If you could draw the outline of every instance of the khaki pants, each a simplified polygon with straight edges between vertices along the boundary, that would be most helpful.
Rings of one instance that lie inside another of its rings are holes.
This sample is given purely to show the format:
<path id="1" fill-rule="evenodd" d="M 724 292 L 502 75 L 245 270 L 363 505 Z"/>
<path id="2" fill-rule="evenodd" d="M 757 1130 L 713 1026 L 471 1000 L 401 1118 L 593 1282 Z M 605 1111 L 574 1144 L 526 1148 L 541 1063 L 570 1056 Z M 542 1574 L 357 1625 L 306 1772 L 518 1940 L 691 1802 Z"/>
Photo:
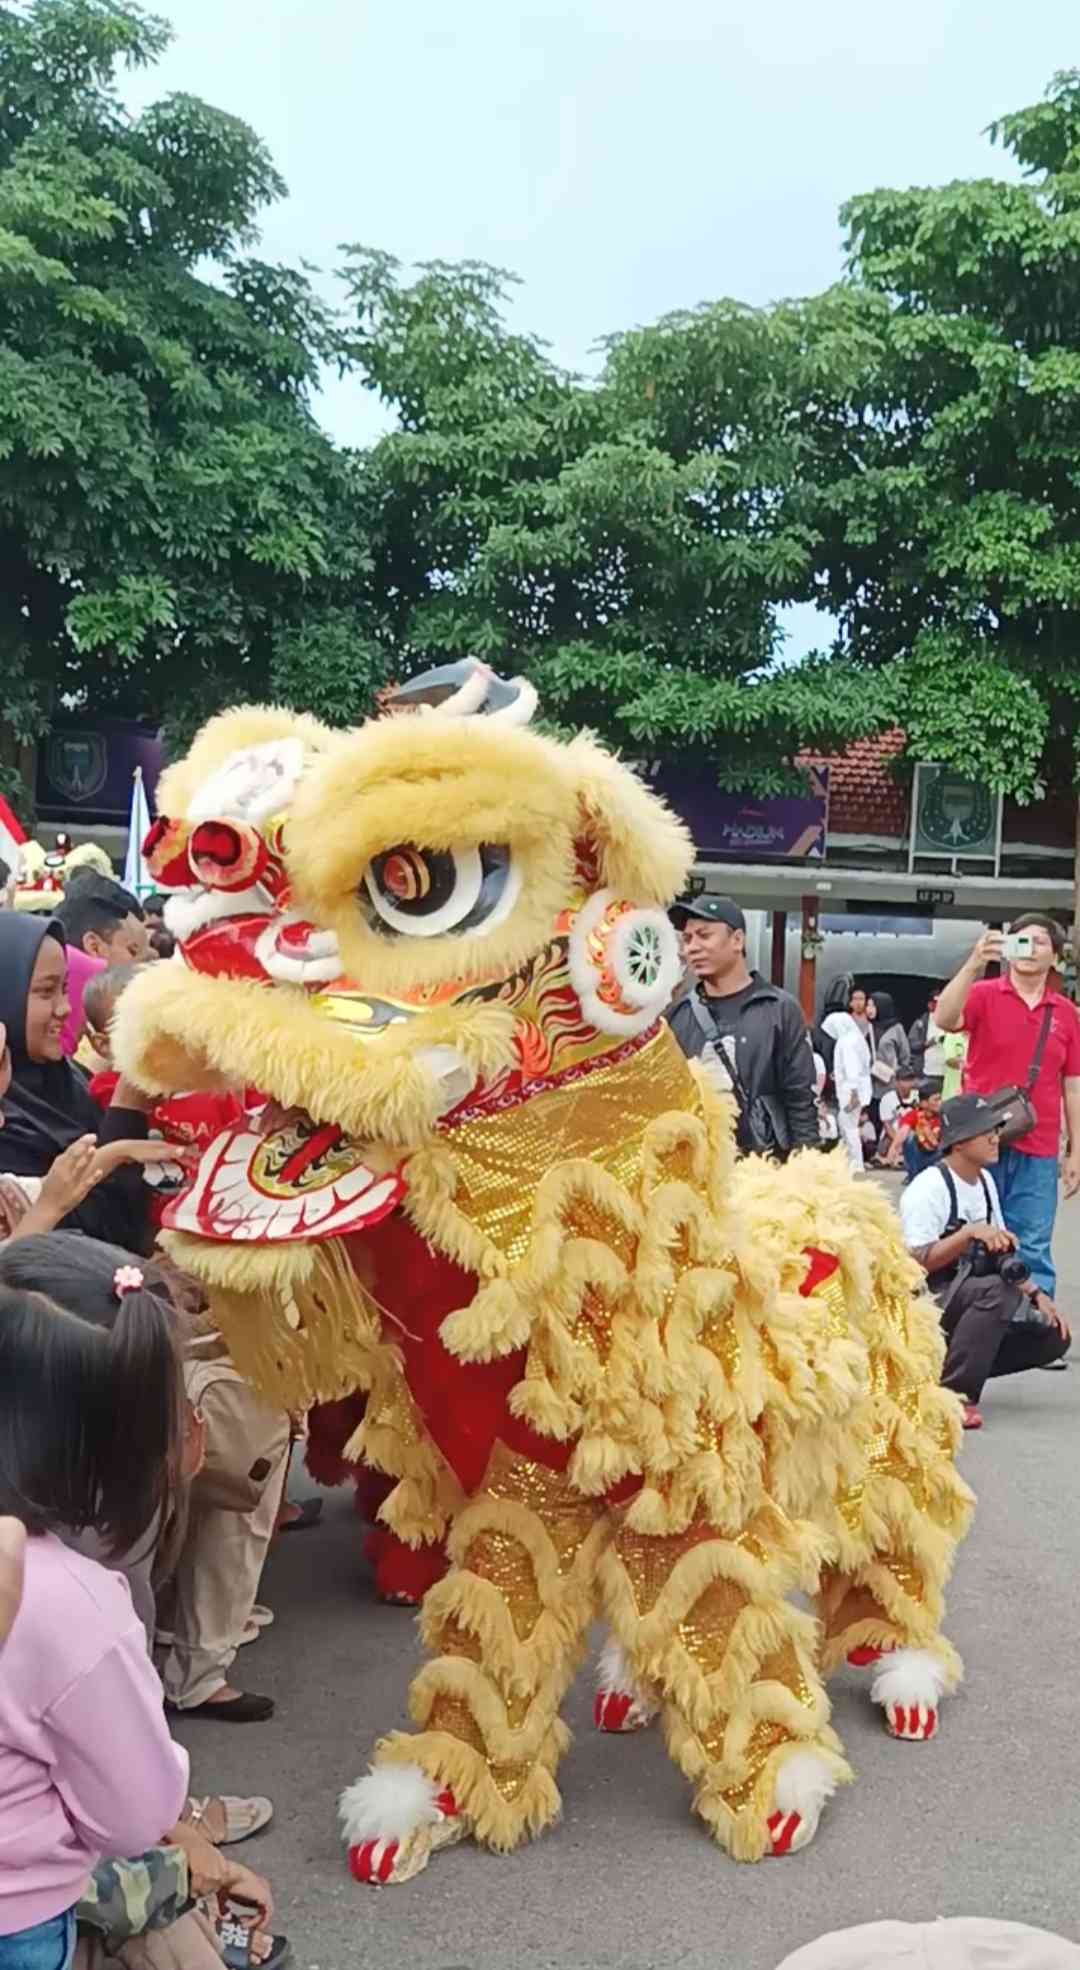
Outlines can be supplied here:
<path id="1" fill-rule="evenodd" d="M 108 1955 L 101 1940 L 84 1933 L 78 1938 L 74 1957 L 74 1970 L 115 1970 L 118 1965 L 127 1970 L 220 1970 L 222 1959 L 212 1927 L 201 1911 L 193 1909 L 166 1928 L 135 1937 L 120 1947 L 115 1956 Z"/>
<path id="2" fill-rule="evenodd" d="M 227 1360 L 187 1363 L 185 1370 L 188 1397 L 207 1419 L 207 1470 L 193 1485 L 189 1526 L 168 1603 L 173 1640 L 164 1658 L 162 1676 L 168 1700 L 180 1710 L 201 1704 L 224 1686 L 255 1601 L 284 1485 L 290 1448 L 289 1416 L 264 1404 Z M 233 1496 L 254 1501 L 239 1510 L 216 1501 Z"/>

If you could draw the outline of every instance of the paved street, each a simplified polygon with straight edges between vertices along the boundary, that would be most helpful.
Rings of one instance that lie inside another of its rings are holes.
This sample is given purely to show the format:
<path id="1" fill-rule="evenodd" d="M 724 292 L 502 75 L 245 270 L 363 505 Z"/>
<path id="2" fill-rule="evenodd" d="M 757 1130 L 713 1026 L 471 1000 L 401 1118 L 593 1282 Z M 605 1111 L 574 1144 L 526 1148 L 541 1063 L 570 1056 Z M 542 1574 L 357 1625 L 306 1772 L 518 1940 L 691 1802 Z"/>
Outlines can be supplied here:
<path id="1" fill-rule="evenodd" d="M 275 1828 L 240 1851 L 271 1876 L 300 1970 L 394 1970 L 414 1963 L 421 1970 L 640 1970 L 653 1965 L 692 1970 L 773 1970 L 788 1950 L 828 1930 L 876 1918 L 986 1913 L 1041 1924 L 1080 1941 L 1080 1802 L 1073 1771 L 1080 1731 L 1077 1425 L 1080 1415 L 1080 1364 L 1065 1376 L 1037 1373 L 990 1386 L 985 1402 L 987 1428 L 964 1443 L 963 1471 L 979 1494 L 979 1515 L 953 1581 L 949 1630 L 966 1659 L 968 1684 L 947 1708 L 943 1737 L 926 1747 L 889 1741 L 865 1692 L 865 1677 L 848 1671 L 834 1684 L 835 1721 L 859 1774 L 857 1784 L 834 1800 L 808 1853 L 750 1868 L 730 1863 L 689 1816 L 686 1785 L 667 1763 L 658 1733 L 627 1739 L 596 1737 L 589 1722 L 591 1687 L 583 1674 L 567 1709 L 576 1740 L 560 1772 L 566 1814 L 559 1829 L 513 1857 L 495 1858 L 468 1846 L 444 1854 L 414 1883 L 376 1893 L 348 1879 L 333 1817 L 337 1791 L 362 1770 L 374 1735 L 405 1720 L 403 1696 L 418 1653 L 409 1616 L 376 1606 L 346 1494 L 329 1494 L 321 1528 L 277 1542 L 264 1587 L 278 1623 L 240 1657 L 241 1682 L 276 1695 L 279 1711 L 271 1724 L 233 1728 L 195 1721 L 185 1728 L 198 1788 L 271 1793 L 278 1807 Z M 1061 1212 L 1062 1306 L 1080 1311 L 1080 1202 Z"/>

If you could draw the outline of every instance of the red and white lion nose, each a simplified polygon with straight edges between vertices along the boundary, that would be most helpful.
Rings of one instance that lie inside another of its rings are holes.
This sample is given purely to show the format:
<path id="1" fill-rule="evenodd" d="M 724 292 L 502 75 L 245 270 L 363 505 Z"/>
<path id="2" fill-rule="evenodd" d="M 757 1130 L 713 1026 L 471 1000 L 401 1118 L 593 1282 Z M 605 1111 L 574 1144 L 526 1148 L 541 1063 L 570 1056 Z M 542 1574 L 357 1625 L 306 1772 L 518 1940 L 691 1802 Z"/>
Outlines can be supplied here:
<path id="1" fill-rule="evenodd" d="M 187 853 L 191 874 L 206 889 L 232 891 L 250 888 L 264 877 L 270 860 L 267 844 L 257 828 L 244 821 L 213 819 L 197 823 L 190 836 Z"/>

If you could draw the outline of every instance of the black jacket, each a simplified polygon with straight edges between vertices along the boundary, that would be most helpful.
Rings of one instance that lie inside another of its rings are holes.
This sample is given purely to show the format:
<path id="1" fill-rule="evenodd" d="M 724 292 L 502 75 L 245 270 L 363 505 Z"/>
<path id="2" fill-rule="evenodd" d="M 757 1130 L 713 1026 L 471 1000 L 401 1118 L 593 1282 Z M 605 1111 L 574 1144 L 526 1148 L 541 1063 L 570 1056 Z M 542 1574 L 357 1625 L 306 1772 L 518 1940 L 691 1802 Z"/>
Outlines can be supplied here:
<path id="1" fill-rule="evenodd" d="M 739 1035 L 738 1064 L 748 1103 L 767 1098 L 777 1103 L 784 1113 L 791 1148 L 820 1146 L 815 1094 L 815 1072 L 812 1047 L 803 1014 L 796 1000 L 789 993 L 764 981 L 757 973 L 751 974 L 755 988 L 739 1011 Z M 673 1007 L 668 1017 L 670 1028 L 687 1058 L 700 1057 L 710 1036 L 700 1023 L 691 1000 L 695 990 L 708 1016 L 709 999 L 699 984 Z"/>

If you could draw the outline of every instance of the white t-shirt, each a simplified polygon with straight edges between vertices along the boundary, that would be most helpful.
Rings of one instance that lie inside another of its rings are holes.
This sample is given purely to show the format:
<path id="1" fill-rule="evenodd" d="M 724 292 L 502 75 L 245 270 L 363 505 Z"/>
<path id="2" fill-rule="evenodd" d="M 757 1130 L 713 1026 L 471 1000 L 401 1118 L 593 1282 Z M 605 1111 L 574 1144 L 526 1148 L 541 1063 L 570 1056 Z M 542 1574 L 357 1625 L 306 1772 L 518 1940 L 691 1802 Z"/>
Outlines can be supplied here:
<path id="1" fill-rule="evenodd" d="M 881 1122 L 884 1126 L 891 1127 L 896 1121 L 900 1113 L 902 1104 L 899 1094 L 894 1089 L 890 1089 L 881 1098 L 879 1104 L 879 1114 Z"/>
<path id="2" fill-rule="evenodd" d="M 951 1200 L 945 1179 L 939 1166 L 935 1165 L 922 1171 L 901 1193 L 900 1214 L 905 1242 L 909 1250 L 919 1250 L 930 1246 L 943 1236 L 952 1214 Z M 957 1215 L 962 1223 L 986 1221 L 987 1213 L 983 1182 L 989 1195 L 991 1207 L 990 1221 L 998 1227 L 1005 1228 L 995 1182 L 989 1171 L 983 1172 L 982 1182 L 967 1183 L 951 1171 L 957 1202 Z"/>

